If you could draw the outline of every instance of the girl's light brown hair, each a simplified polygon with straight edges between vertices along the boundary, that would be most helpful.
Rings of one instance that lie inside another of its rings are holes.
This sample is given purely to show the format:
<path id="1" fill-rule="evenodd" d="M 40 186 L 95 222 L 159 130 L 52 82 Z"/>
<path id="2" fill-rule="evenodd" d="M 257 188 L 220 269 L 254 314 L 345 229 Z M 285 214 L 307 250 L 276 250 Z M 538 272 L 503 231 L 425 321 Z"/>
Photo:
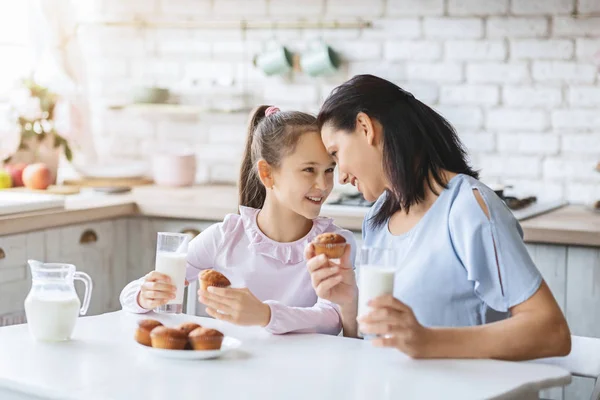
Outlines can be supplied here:
<path id="1" fill-rule="evenodd" d="M 266 189 L 260 180 L 256 166 L 258 161 L 264 159 L 272 168 L 278 168 L 281 164 L 281 160 L 287 155 L 293 152 L 299 139 L 304 133 L 311 132 L 318 133 L 316 118 L 309 114 L 296 111 L 279 111 L 265 117 L 265 111 L 271 106 L 261 105 L 252 111 L 249 122 L 246 145 L 241 167 L 239 189 L 239 205 L 254 208 L 262 208 L 266 197 Z"/>

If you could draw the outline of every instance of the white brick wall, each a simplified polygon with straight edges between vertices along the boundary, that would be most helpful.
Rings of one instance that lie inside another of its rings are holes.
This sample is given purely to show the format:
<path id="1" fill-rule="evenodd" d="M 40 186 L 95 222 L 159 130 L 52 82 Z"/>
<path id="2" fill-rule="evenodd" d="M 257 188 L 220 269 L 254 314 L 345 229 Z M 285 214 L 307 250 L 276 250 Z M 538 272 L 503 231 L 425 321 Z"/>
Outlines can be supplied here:
<path id="1" fill-rule="evenodd" d="M 371 29 L 343 30 L 326 29 L 304 30 L 205 30 L 84 27 L 80 32 L 93 101 L 95 135 L 101 152 L 141 158 L 168 143 L 194 149 L 199 156 L 198 175 L 200 181 L 235 181 L 246 134 L 246 114 L 202 115 L 194 119 L 177 119 L 160 115 L 144 116 L 105 111 L 104 104 L 127 102 L 134 84 L 165 84 L 187 102 L 211 105 L 230 93 L 245 94 L 249 107 L 263 102 L 315 112 L 333 88 L 355 74 L 370 73 L 389 79 L 437 110 L 454 124 L 484 178 L 516 184 L 516 191 L 545 198 L 559 197 L 574 201 L 590 201 L 600 198 L 600 175 L 592 170 L 600 155 L 600 17 L 573 18 L 571 12 L 600 13 L 599 0 L 376 0 L 367 2 L 356 0 L 129 0 L 89 0 L 81 4 L 80 15 L 97 15 L 117 19 L 159 18 L 171 21 L 248 19 L 263 21 L 303 18 L 310 21 L 321 18 L 334 20 L 359 17 L 374 22 Z M 344 60 L 339 75 L 314 79 L 299 73 L 283 77 L 265 77 L 250 61 L 272 39 L 300 53 L 315 39 L 329 43 Z"/>

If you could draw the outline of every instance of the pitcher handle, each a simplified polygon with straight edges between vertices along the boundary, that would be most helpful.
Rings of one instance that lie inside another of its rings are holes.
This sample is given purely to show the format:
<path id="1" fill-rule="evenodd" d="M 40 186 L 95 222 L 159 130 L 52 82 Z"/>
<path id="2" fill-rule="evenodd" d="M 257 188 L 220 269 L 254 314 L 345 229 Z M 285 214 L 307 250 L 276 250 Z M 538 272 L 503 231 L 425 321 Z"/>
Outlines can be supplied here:
<path id="1" fill-rule="evenodd" d="M 74 273 L 74 279 L 79 280 L 83 282 L 85 286 L 85 290 L 84 297 L 80 311 L 80 315 L 85 315 L 89 307 L 93 287 L 93 283 L 91 277 L 86 273 L 78 271 Z"/>

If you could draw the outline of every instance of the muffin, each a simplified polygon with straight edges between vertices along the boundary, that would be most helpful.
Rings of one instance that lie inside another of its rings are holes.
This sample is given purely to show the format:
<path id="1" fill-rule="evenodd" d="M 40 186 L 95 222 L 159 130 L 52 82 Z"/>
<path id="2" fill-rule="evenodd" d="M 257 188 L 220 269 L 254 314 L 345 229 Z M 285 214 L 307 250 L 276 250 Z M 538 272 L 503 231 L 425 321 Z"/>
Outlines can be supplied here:
<path id="1" fill-rule="evenodd" d="M 180 330 L 184 332 L 187 336 L 188 335 L 194 330 L 201 327 L 201 325 L 191 322 L 187 322 L 179 325 L 175 327 L 175 328 Z"/>
<path id="2" fill-rule="evenodd" d="M 231 283 L 224 275 L 216 271 L 212 270 L 204 270 L 199 274 L 199 278 L 200 286 L 203 291 L 206 291 L 209 286 L 224 287 L 230 287 Z"/>
<path id="3" fill-rule="evenodd" d="M 214 329 L 206 328 L 198 328 L 191 332 L 188 338 L 191 345 L 194 350 L 219 350 L 221 346 L 224 336 L 220 331 Z"/>
<path id="4" fill-rule="evenodd" d="M 325 254 L 328 258 L 333 259 L 341 258 L 344 253 L 346 245 L 346 241 L 344 237 L 336 233 L 324 233 L 317 236 L 312 242 L 314 246 L 316 255 Z"/>
<path id="5" fill-rule="evenodd" d="M 159 326 L 151 331 L 150 338 L 151 336 L 151 343 L 153 348 L 167 349 L 178 350 L 184 350 L 185 347 L 188 341 L 187 336 L 182 330 L 178 329 Z"/>
<path id="6" fill-rule="evenodd" d="M 162 323 L 158 321 L 150 319 L 145 319 L 138 322 L 138 328 L 136 329 L 134 339 L 139 343 L 146 346 L 151 346 L 151 339 L 150 335 L 152 330 L 157 327 L 162 326 Z"/>

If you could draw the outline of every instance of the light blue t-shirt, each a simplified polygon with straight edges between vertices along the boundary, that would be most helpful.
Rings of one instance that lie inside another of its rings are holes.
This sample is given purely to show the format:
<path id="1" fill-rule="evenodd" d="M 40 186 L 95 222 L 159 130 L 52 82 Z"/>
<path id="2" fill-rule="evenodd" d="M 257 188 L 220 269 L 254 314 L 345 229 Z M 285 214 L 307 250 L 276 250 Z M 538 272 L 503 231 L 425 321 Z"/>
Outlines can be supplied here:
<path id="1" fill-rule="evenodd" d="M 384 201 L 386 194 L 382 195 L 369 212 L 363 224 L 363 236 L 364 246 L 396 249 L 397 255 L 394 296 L 411 307 L 418 321 L 425 326 L 455 327 L 479 325 L 508 318 L 510 308 L 530 298 L 539 288 L 542 278 L 527 251 L 522 238 L 523 234 L 521 227 L 505 204 L 491 189 L 470 176 L 459 174 L 452 179 L 420 221 L 407 233 L 397 236 L 390 234 L 387 223 L 373 230 L 368 221 Z M 488 219 L 473 193 L 474 188 L 478 190 L 486 204 L 490 215 Z"/>

